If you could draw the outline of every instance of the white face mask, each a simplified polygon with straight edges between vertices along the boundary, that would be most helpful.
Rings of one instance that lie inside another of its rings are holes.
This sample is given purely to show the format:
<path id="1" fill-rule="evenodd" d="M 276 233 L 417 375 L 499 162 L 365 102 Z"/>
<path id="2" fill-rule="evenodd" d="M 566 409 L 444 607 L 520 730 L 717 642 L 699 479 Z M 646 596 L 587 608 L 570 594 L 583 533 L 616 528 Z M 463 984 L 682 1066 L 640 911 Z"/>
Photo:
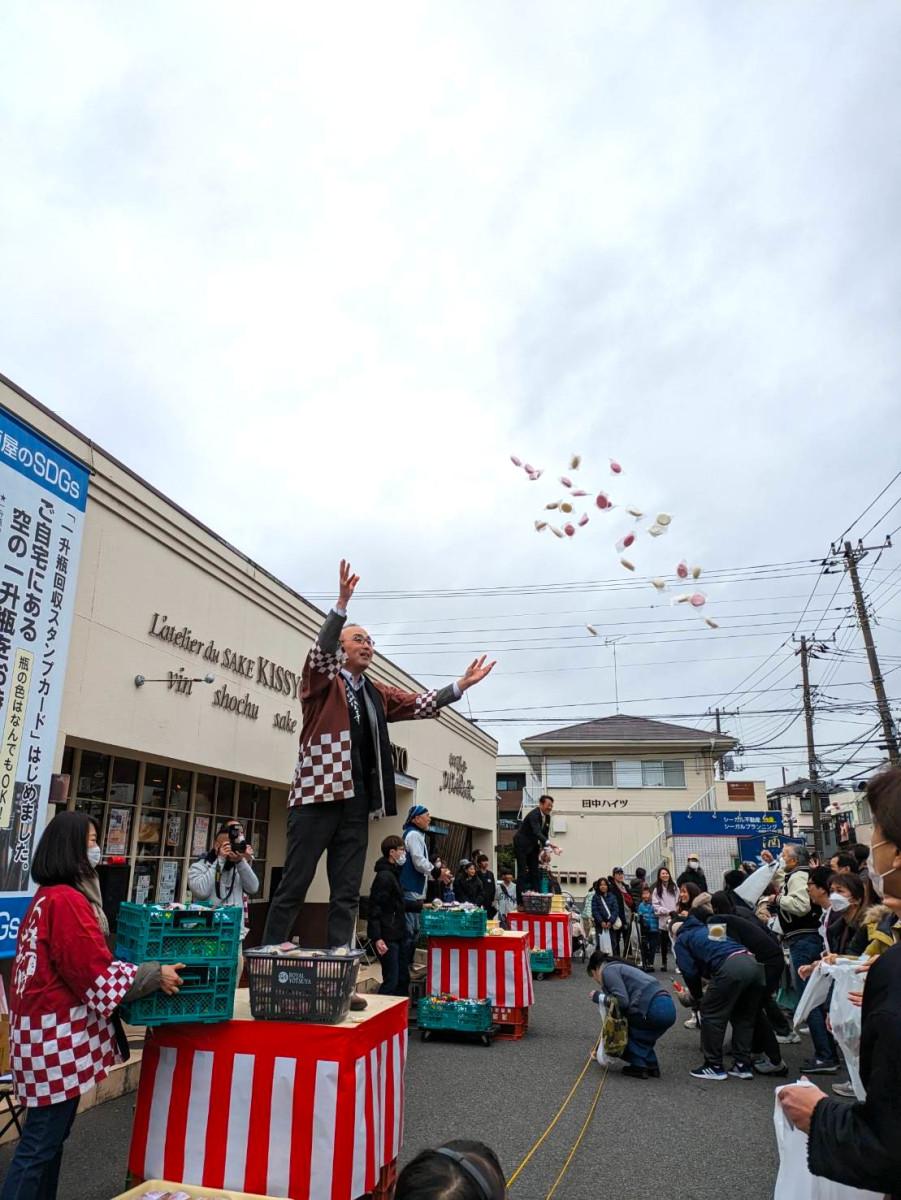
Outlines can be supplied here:
<path id="1" fill-rule="evenodd" d="M 867 869 L 867 873 L 874 890 L 880 899 L 884 897 L 884 879 L 889 875 L 894 873 L 898 868 L 892 868 L 888 871 L 883 873 L 877 873 L 872 866 L 868 865 Z M 870 862 L 874 861 L 872 852 L 881 846 L 891 844 L 886 839 L 880 842 L 872 844 L 870 848 Z"/>
<path id="2" fill-rule="evenodd" d="M 395 859 L 396 864 L 402 866 L 406 863 L 407 859 L 407 855 L 405 851 L 400 851 L 397 855 Z"/>
<path id="3" fill-rule="evenodd" d="M 830 893 L 829 900 L 831 908 L 838 912 L 842 912 L 846 910 L 850 907 L 850 900 L 842 894 L 838 893 Z"/>
<path id="4" fill-rule="evenodd" d="M 699 861 L 695 860 L 689 860 L 687 865 L 689 869 L 696 870 L 699 868 Z"/>
<path id="5" fill-rule="evenodd" d="M 88 848 L 87 853 L 88 861 L 92 868 L 96 868 L 102 862 L 102 852 L 100 847 L 95 845 Z"/>

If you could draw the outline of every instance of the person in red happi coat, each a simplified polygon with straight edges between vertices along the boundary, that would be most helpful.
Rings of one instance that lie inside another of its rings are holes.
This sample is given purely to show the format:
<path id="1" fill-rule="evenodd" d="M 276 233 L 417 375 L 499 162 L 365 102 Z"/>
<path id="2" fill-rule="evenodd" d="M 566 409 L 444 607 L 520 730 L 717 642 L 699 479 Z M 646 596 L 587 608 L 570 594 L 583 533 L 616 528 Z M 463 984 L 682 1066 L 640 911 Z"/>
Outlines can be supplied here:
<path id="1" fill-rule="evenodd" d="M 43 833 L 33 858 L 31 875 L 39 887 L 20 927 L 10 993 L 11 1068 L 16 1096 L 27 1110 L 23 1132 L 0 1194 L 0 1200 L 55 1200 L 63 1146 L 75 1117 L 81 1095 L 104 1079 L 114 1064 L 127 1055 L 127 1043 L 116 1010 L 120 1003 L 160 990 L 172 995 L 180 986 L 179 965 L 162 966 L 154 962 L 137 965 L 115 960 L 107 945 L 108 925 L 103 911 L 96 869 L 101 857 L 95 825 L 84 812 L 63 812 L 54 817 Z"/>

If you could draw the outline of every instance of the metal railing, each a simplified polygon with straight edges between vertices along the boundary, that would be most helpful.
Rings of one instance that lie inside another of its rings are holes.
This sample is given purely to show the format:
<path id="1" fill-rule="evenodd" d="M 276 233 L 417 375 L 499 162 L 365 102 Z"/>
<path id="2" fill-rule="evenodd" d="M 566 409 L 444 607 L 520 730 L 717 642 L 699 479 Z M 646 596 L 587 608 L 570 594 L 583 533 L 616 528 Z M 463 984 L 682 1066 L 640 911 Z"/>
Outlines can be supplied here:
<path id="1" fill-rule="evenodd" d="M 649 877 L 653 877 L 664 863 L 667 846 L 667 836 L 664 828 L 654 838 L 623 864 L 624 871 L 627 875 L 635 873 L 636 868 L 643 866 Z M 714 784 L 705 793 L 689 806 L 688 811 L 716 811 L 716 788 Z"/>

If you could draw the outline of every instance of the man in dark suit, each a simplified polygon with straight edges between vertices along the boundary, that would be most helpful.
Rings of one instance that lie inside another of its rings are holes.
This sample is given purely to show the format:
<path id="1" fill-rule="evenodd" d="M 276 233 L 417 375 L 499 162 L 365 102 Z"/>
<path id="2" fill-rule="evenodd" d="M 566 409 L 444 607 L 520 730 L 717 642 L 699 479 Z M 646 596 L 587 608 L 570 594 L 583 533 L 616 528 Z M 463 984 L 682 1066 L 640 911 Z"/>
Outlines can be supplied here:
<path id="1" fill-rule="evenodd" d="M 540 882 L 539 855 L 546 845 L 557 850 L 555 845 L 549 842 L 550 818 L 554 802 L 550 795 L 542 795 L 537 806 L 529 811 L 514 836 L 513 843 L 517 866 L 516 890 L 517 900 L 521 904 L 523 893 L 527 891 L 538 891 Z"/>

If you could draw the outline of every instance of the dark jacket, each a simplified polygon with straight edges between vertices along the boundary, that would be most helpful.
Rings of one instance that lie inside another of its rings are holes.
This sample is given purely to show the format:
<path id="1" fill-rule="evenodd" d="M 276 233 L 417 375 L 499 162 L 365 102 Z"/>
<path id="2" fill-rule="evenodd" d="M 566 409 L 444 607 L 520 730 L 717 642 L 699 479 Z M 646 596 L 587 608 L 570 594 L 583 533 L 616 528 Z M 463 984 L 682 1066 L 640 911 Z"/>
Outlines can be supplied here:
<path id="1" fill-rule="evenodd" d="M 592 898 L 592 917 L 595 922 L 612 925 L 618 915 L 618 907 L 609 892 L 606 896 L 598 892 L 594 892 Z"/>
<path id="2" fill-rule="evenodd" d="M 808 1144 L 808 1163 L 811 1173 L 854 1187 L 901 1198 L 901 1106 L 898 1095 L 898 1082 L 901 1077 L 901 947 L 900 943 L 882 955 L 869 971 L 864 990 L 860 1055 L 860 1074 L 867 1096 L 866 1101 L 850 1104 L 830 1097 L 819 1102 L 813 1112 Z"/>
<path id="3" fill-rule="evenodd" d="M 609 894 L 617 909 L 617 914 L 626 927 L 632 919 L 633 907 L 632 896 L 627 887 L 625 892 L 621 892 L 611 875 L 608 879 Z"/>
<path id="4" fill-rule="evenodd" d="M 477 872 L 476 876 L 482 888 L 480 906 L 486 909 L 489 919 L 493 919 L 497 912 L 495 901 L 497 889 L 497 883 L 493 872 L 487 870 L 483 872 Z"/>
<path id="5" fill-rule="evenodd" d="M 477 874 L 471 878 L 463 872 L 456 876 L 454 883 L 454 894 L 457 901 L 463 903 L 469 902 L 479 907 L 483 906 L 483 886 Z"/>
<path id="6" fill-rule="evenodd" d="M 716 915 L 708 920 L 708 924 L 725 924 L 728 936 L 738 942 L 753 953 L 758 962 L 765 967 L 782 969 L 784 965 L 783 951 L 778 938 L 749 911 L 749 915 L 734 914 Z"/>
<path id="7" fill-rule="evenodd" d="M 747 949 L 740 943 L 730 936 L 720 940 L 710 939 L 707 925 L 693 915 L 688 915 L 675 941 L 675 955 L 677 964 L 693 997 L 700 998 L 703 979 L 712 977 L 724 961 L 733 954 Z"/>
<path id="8" fill-rule="evenodd" d="M 836 919 L 827 924 L 826 937 L 830 951 L 837 954 L 857 957 L 865 952 L 869 943 L 868 931 L 865 925 L 855 926 L 848 923 L 843 914 L 838 914 Z"/>
<path id="9" fill-rule="evenodd" d="M 649 886 L 646 879 L 635 877 L 628 885 L 630 893 L 632 897 L 636 912 L 641 899 L 641 893 L 644 887 Z"/>
<path id="10" fill-rule="evenodd" d="M 375 864 L 375 877 L 370 890 L 367 929 L 369 941 L 401 942 L 405 935 L 405 913 L 421 911 L 423 902 L 416 900 L 405 900 L 400 882 L 401 868 L 382 856 Z"/>
<path id="11" fill-rule="evenodd" d="M 677 880 L 677 886 L 681 886 L 686 883 L 692 883 L 699 887 L 701 892 L 707 892 L 708 888 L 706 878 L 703 872 L 699 869 L 695 870 L 686 868 L 679 876 Z"/>
<path id="12" fill-rule="evenodd" d="M 543 814 L 538 806 L 529 811 L 514 835 L 514 845 L 527 852 L 542 848 L 546 845 L 549 837 L 550 821 L 550 814 Z"/>
<path id="13" fill-rule="evenodd" d="M 668 994 L 654 978 L 648 976 L 644 971 L 623 962 L 611 961 L 603 964 L 602 973 L 602 986 L 604 994 L 616 998 L 622 1016 L 626 1017 L 635 1016 L 646 1017 L 651 1002 L 659 995 Z M 595 992 L 592 998 L 597 1001 L 599 993 Z"/>

